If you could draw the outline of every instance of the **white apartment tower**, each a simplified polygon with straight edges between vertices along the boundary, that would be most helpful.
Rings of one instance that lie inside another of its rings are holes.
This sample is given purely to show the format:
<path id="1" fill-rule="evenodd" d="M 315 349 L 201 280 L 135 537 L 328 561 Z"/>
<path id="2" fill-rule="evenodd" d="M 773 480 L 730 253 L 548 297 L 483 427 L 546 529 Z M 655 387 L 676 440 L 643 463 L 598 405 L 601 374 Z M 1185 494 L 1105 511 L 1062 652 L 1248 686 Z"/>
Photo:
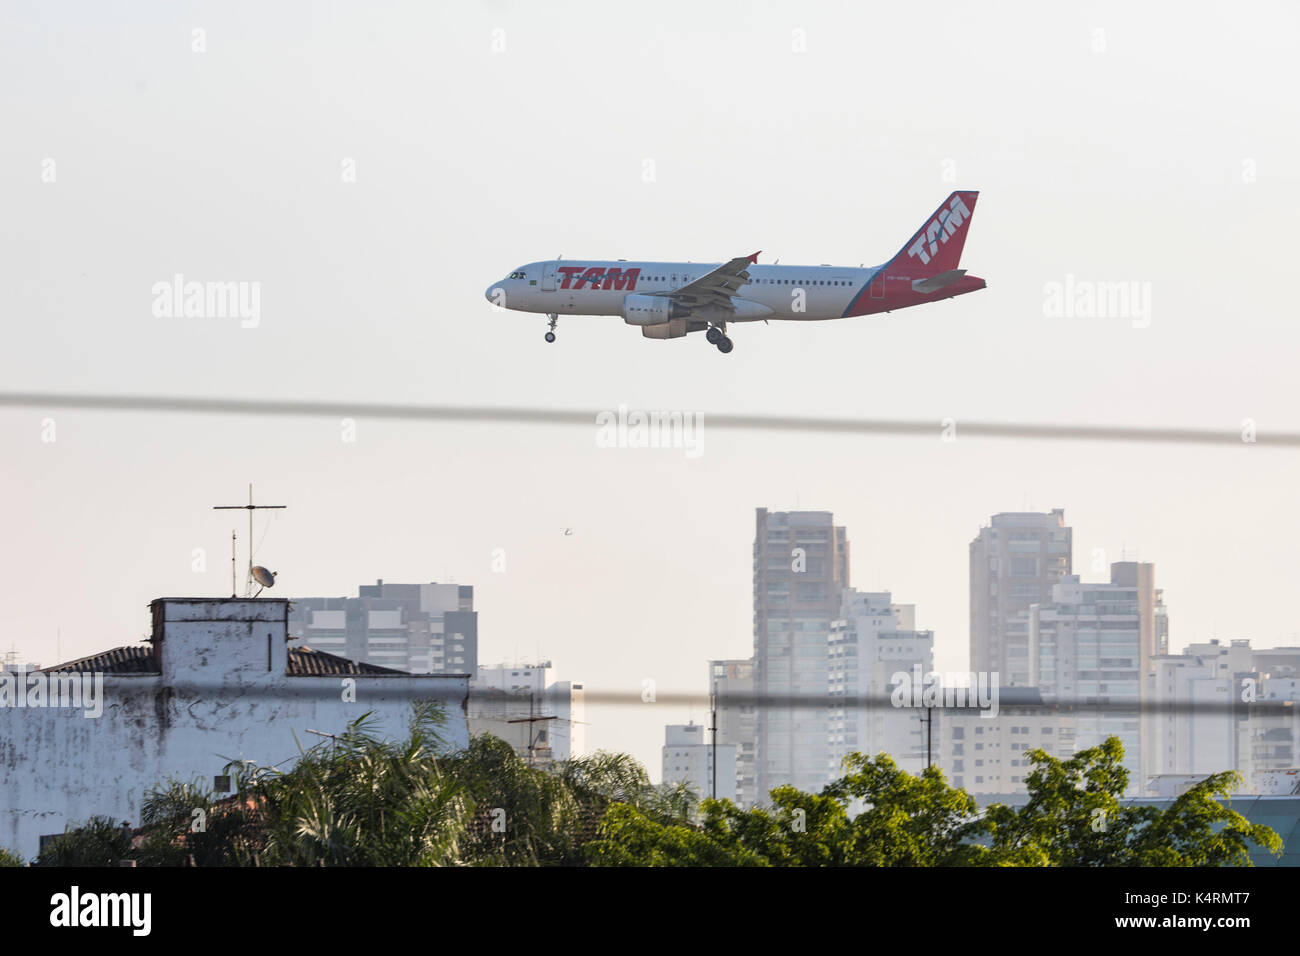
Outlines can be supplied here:
<path id="1" fill-rule="evenodd" d="M 919 710 L 886 706 L 852 706 L 855 699 L 864 703 L 888 701 L 893 690 L 895 674 L 905 673 L 910 681 L 917 666 L 923 675 L 933 671 L 933 631 L 915 631 L 915 606 L 894 604 L 890 592 L 861 592 L 848 587 L 842 594 L 841 617 L 832 624 L 828 652 L 828 696 L 846 701 L 844 706 L 831 705 L 829 729 L 830 735 L 827 771 L 833 778 L 841 774 L 843 758 L 856 751 L 869 756 L 887 752 L 902 769 L 915 773 L 923 769 L 925 761 L 925 736 Z"/>

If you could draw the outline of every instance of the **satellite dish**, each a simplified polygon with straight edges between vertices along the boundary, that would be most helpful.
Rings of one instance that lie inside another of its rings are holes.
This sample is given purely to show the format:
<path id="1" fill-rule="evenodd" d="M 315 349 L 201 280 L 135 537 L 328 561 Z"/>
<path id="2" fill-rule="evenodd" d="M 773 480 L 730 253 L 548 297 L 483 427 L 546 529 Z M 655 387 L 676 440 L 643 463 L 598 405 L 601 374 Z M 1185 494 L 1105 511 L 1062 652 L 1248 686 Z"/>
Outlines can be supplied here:
<path id="1" fill-rule="evenodd" d="M 276 572 L 272 572 L 261 566 L 254 566 L 251 570 L 252 578 L 263 588 L 268 588 L 273 587 L 275 582 Z"/>

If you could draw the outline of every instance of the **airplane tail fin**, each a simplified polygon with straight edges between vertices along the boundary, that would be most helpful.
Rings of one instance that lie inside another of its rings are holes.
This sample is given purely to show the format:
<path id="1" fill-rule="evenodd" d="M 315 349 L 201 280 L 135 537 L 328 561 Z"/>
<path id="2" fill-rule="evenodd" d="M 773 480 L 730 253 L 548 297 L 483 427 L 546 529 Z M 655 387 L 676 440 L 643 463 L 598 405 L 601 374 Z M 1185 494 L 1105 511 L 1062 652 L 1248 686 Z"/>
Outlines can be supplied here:
<path id="1" fill-rule="evenodd" d="M 921 277 L 934 275 L 957 269 L 979 191 L 956 191 L 951 194 L 902 248 L 889 264 L 906 269 L 907 273 Z"/>

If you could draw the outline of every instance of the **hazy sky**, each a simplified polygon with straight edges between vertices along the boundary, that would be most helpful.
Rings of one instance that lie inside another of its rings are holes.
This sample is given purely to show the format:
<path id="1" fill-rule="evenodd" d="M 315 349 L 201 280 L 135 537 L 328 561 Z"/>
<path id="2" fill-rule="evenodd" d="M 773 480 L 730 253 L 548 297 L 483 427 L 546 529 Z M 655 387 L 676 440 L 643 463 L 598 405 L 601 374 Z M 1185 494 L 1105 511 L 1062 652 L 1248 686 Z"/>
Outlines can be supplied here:
<path id="1" fill-rule="evenodd" d="M 156 596 L 228 593 L 230 512 L 254 481 L 259 499 L 291 507 L 259 523 L 257 560 L 281 572 L 277 595 L 346 595 L 374 579 L 473 583 L 480 615 L 481 661 L 549 655 L 561 676 L 604 689 L 704 690 L 706 659 L 749 656 L 752 644 L 751 554 L 755 506 L 833 510 L 852 541 L 852 583 L 917 605 L 918 626 L 935 629 L 940 669 L 967 667 L 967 543 L 995 511 L 1063 507 L 1074 532 L 1076 570 L 1090 578 L 1094 549 L 1155 562 L 1176 646 L 1215 637 L 1300 645 L 1290 605 L 1298 565 L 1295 451 L 961 439 L 962 419 L 1237 428 L 1300 429 L 1295 372 L 1300 335 L 1290 280 L 1296 258 L 1298 8 L 1283 4 L 1134 9 L 1128 4 L 1026 5 L 798 3 L 484 4 L 10 3 L 0 8 L 1 389 L 468 404 L 705 412 L 704 453 L 596 447 L 596 429 L 359 422 L 354 443 L 333 420 L 0 410 L 4 528 L 0 645 L 46 664 L 137 640 L 148 631 L 147 603 Z M 543 317 L 492 311 L 482 290 L 521 263 L 549 257 L 721 260 L 763 249 L 762 262 L 872 264 L 885 261 L 956 187 L 981 190 L 961 265 L 988 279 L 988 290 L 918 309 L 836 322 L 733 326 L 734 352 L 724 357 L 697 337 L 651 342 L 616 318 L 564 318 L 550 347 Z M 710 432 L 710 411 L 915 418 L 936 422 L 934 440 Z M 153 315 L 155 282 L 186 279 L 260 283 L 260 323 Z M 1150 283 L 1151 319 L 1049 317 L 1045 285 L 1075 280 Z M 692 717 L 685 707 L 590 708 L 589 743 L 636 753 L 658 777 L 663 725 Z M 939 441 L 939 420 L 957 419 L 958 441 Z M 206 549 L 207 572 L 191 571 L 193 549 Z"/>

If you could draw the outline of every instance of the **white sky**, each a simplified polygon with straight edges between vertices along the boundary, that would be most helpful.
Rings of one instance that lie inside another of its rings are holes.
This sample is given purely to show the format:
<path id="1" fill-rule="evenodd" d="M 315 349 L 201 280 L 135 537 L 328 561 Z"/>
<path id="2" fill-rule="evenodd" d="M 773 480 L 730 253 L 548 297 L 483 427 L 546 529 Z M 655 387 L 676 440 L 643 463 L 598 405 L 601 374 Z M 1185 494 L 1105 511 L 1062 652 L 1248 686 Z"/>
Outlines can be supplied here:
<path id="1" fill-rule="evenodd" d="M 1129 4 L 876 6 L 847 3 L 453 4 L 70 4 L 7 3 L 0 14 L 1 389 L 705 411 L 705 453 L 596 448 L 595 430 L 362 422 L 351 445 L 335 421 L 0 410 L 4 528 L 0 646 L 45 663 L 84 654 L 141 638 L 152 597 L 226 592 L 231 519 L 210 506 L 241 503 L 252 480 L 261 500 L 291 507 L 260 525 L 258 561 L 279 570 L 282 595 L 353 595 L 361 582 L 449 580 L 476 585 L 483 663 L 540 653 L 592 688 L 704 691 L 706 659 L 749 655 L 754 507 L 830 509 L 850 531 L 853 584 L 918 605 L 918 625 L 936 630 L 940 670 L 967 667 L 967 543 L 994 511 L 1064 507 L 1075 532 L 1075 565 L 1087 578 L 1094 548 L 1156 562 L 1175 644 L 1242 636 L 1261 646 L 1300 642 L 1288 599 L 1296 575 L 1296 453 L 1247 446 L 1223 448 L 937 440 L 939 419 L 1050 422 L 1297 429 L 1295 265 L 1297 8 L 1287 4 L 1131 9 Z M 729 357 L 692 338 L 650 342 L 616 318 L 563 318 L 558 345 L 543 343 L 544 318 L 492 312 L 482 289 L 521 263 L 551 256 L 717 261 L 763 249 L 762 262 L 884 262 L 954 187 L 982 190 L 961 264 L 989 280 L 988 290 L 930 307 L 840 322 L 735 326 Z M 709 432 L 709 411 L 933 419 L 935 440 Z M 261 321 L 154 318 L 151 287 L 180 271 L 189 279 L 261 282 Z M 1152 320 L 1045 318 L 1044 285 L 1065 279 L 1150 282 Z M 664 724 L 705 713 L 661 704 L 591 710 L 590 744 L 635 753 L 658 776 Z M 208 573 L 191 572 L 192 549 L 207 549 Z M 490 572 L 492 549 L 505 548 L 507 572 Z M 193 29 L 206 30 L 206 53 L 192 52 Z M 355 160 L 356 183 L 341 182 L 343 160 Z M 55 419 L 57 441 L 41 441 L 45 417 Z"/>

